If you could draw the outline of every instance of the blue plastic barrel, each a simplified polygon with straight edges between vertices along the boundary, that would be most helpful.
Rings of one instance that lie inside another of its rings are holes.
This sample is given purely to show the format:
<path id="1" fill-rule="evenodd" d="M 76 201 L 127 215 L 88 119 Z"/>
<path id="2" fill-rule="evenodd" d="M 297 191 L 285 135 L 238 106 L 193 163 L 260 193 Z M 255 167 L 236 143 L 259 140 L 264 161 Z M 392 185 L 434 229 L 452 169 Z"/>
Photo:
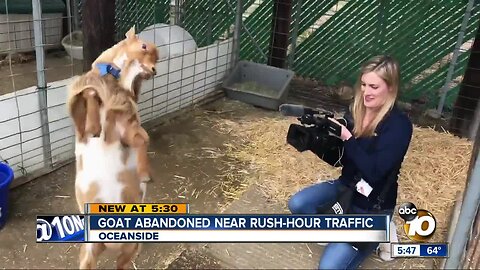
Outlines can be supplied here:
<path id="1" fill-rule="evenodd" d="M 14 175 L 13 171 L 9 165 L 0 162 L 0 230 L 5 224 L 7 219 L 8 211 L 8 203 L 9 187 L 14 177 Z"/>

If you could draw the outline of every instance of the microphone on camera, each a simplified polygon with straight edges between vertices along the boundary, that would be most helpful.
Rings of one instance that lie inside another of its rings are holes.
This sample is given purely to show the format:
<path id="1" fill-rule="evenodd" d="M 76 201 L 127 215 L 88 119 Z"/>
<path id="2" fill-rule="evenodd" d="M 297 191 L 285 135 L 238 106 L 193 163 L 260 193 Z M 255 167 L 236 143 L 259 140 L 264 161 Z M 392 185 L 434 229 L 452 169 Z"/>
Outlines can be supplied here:
<path id="1" fill-rule="evenodd" d="M 283 104 L 279 106 L 279 110 L 283 116 L 289 116 L 300 117 L 306 114 L 318 114 L 321 112 L 317 110 L 312 108 L 306 107 L 302 105 L 288 104 Z"/>

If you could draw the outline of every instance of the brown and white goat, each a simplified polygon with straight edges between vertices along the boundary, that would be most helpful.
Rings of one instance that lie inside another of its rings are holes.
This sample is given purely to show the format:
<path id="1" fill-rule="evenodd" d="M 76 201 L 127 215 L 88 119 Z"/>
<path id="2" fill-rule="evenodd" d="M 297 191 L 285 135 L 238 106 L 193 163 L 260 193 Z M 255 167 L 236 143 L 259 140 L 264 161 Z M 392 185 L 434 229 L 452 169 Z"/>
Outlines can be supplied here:
<path id="1" fill-rule="evenodd" d="M 92 64 L 92 68 L 80 77 L 93 82 L 97 79 L 106 83 L 105 94 L 111 89 L 112 92 L 123 90 L 129 92 L 136 104 L 139 100 L 141 84 L 145 80 L 151 79 L 156 73 L 155 65 L 159 58 L 156 46 L 152 43 L 139 39 L 135 33 L 135 29 L 133 26 L 126 34 L 124 39 L 102 53 Z M 79 142 L 84 142 L 86 135 L 98 136 L 100 129 L 98 116 L 94 114 L 87 118 L 77 117 L 79 124 L 75 123 L 77 131 L 76 134 Z M 85 104 L 77 108 L 77 114 L 87 114 L 80 110 L 86 110 L 87 106 L 93 111 L 96 111 L 100 101 L 98 95 L 88 96 L 86 90 L 82 99 L 77 99 L 77 102 Z M 147 164 L 146 148 L 138 158 L 146 162 L 140 162 L 140 175 L 143 181 L 148 181 L 151 179 L 147 165 L 143 166 L 141 164 Z M 71 90 L 70 94 L 77 95 L 87 84 L 81 79 L 77 79 L 77 82 L 72 84 Z M 77 144 L 81 148 L 82 144 Z"/>
<path id="2" fill-rule="evenodd" d="M 76 78 L 70 87 L 67 104 L 70 115 L 74 122 L 76 137 L 75 151 L 76 159 L 76 171 L 75 186 L 76 198 L 79 209 L 83 214 L 85 203 L 142 203 L 146 193 L 146 184 L 142 179 L 142 174 L 148 173 L 148 165 L 147 150 L 149 138 L 145 130 L 141 127 L 136 104 L 134 97 L 131 92 L 121 88 L 114 78 L 97 76 L 93 74 L 87 74 Z M 96 268 L 97 259 L 104 250 L 109 249 L 118 251 L 117 264 L 118 269 L 126 268 L 139 250 L 140 243 L 86 243 L 81 246 L 80 257 L 80 268 L 86 269 Z"/>

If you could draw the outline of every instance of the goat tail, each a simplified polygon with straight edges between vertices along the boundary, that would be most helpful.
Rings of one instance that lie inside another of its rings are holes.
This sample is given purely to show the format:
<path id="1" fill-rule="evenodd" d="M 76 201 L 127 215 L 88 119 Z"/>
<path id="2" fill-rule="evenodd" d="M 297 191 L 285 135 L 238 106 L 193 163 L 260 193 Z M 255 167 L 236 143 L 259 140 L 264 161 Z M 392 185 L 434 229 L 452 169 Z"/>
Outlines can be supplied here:
<path id="1" fill-rule="evenodd" d="M 84 75 L 76 77 L 72 83 L 68 86 L 67 105 L 68 114 L 72 119 L 79 139 L 83 140 L 87 134 L 91 134 L 95 136 L 99 135 L 101 131 L 100 114 L 100 106 L 107 97 L 108 93 L 107 85 L 97 76 L 92 76 L 91 72 Z"/>

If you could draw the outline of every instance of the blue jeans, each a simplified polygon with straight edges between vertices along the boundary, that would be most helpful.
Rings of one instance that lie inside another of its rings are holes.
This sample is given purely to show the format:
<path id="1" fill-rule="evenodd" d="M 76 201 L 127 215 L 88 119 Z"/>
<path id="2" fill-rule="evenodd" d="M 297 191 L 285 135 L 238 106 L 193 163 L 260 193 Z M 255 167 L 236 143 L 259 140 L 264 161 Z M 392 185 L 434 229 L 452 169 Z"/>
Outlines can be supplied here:
<path id="1" fill-rule="evenodd" d="M 319 269 L 355 269 L 369 256 L 375 251 L 379 243 L 370 243 L 363 248 L 358 250 L 348 243 L 329 243 L 325 248 L 321 258 L 320 257 Z M 337 192 L 337 185 L 339 184 L 339 180 L 334 180 L 315 184 L 304 189 L 293 195 L 289 201 L 288 205 L 292 214 L 316 214 L 316 210 L 318 206 L 325 204 L 336 198 Z M 352 211 L 359 214 L 368 213 L 368 211 L 352 206 Z M 393 215 L 393 209 L 391 210 L 385 210 L 385 214 Z"/>

